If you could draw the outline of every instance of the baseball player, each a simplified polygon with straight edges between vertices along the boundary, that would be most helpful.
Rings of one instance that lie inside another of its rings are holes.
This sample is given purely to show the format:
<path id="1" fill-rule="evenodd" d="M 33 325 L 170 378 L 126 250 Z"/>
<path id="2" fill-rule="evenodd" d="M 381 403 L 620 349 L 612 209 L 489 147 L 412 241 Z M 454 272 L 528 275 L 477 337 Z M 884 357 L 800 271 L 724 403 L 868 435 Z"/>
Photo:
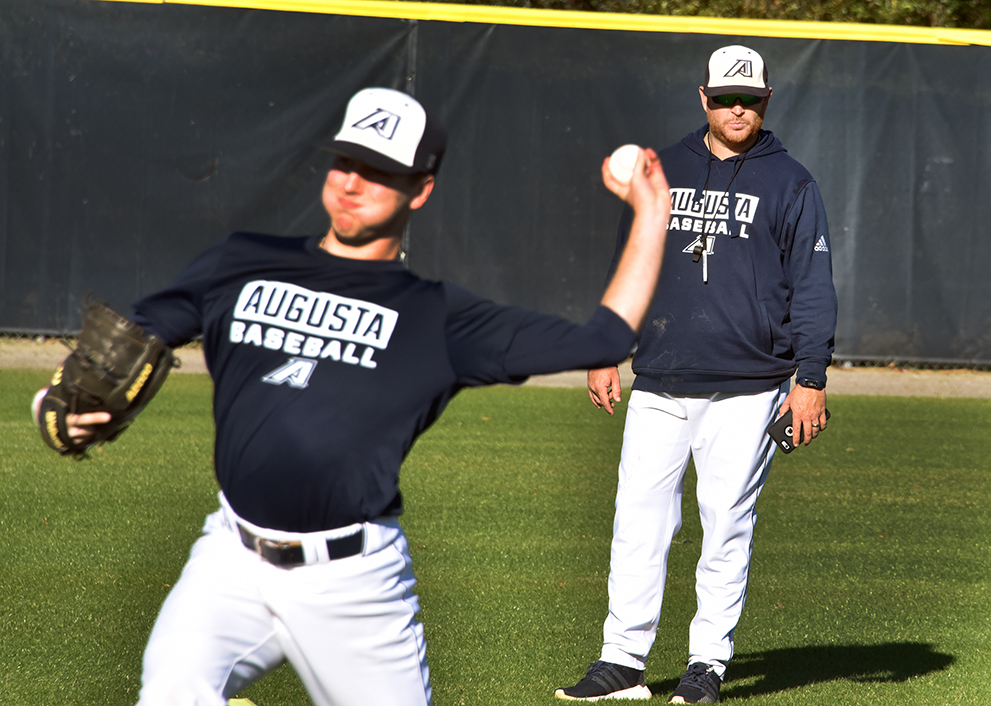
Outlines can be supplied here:
<path id="1" fill-rule="evenodd" d="M 133 321 L 172 347 L 202 333 L 205 357 L 214 382 L 215 466 L 221 508 L 210 516 L 152 630 L 144 657 L 140 706 L 217 706 L 287 660 L 296 670 L 315 704 L 341 706 L 422 706 L 432 703 L 424 640 L 407 543 L 397 519 L 404 508 L 398 486 L 400 465 L 419 434 L 426 430 L 460 388 L 522 381 L 530 375 L 614 363 L 628 355 L 650 302 L 662 258 L 670 198 L 661 165 L 652 150 L 641 152 L 632 182 L 619 184 L 603 162 L 603 180 L 634 212 L 628 241 L 599 308 L 584 326 L 529 310 L 495 304 L 449 283 L 425 281 L 407 271 L 399 259 L 403 229 L 412 211 L 422 208 L 433 190 L 445 145 L 444 129 L 415 99 L 394 90 L 370 87 L 353 95 L 331 149 L 336 155 L 321 196 L 331 224 L 325 235 L 286 238 L 236 232 L 211 247 L 164 289 L 135 303 Z M 72 433 L 78 441 L 109 416 L 95 411 L 86 416 L 68 415 Z"/>
<path id="2" fill-rule="evenodd" d="M 775 447 L 765 430 L 779 413 L 793 412 L 794 442 L 810 443 L 826 426 L 826 368 L 832 356 L 837 304 L 832 281 L 829 238 L 824 207 L 815 180 L 761 124 L 772 92 L 763 59 L 749 47 L 727 46 L 712 53 L 699 94 L 708 123 L 660 154 L 671 187 L 672 207 L 663 272 L 633 362 L 635 378 L 628 408 L 620 464 L 609 581 L 609 606 L 601 655 L 578 683 L 555 693 L 565 700 L 645 699 L 651 696 L 644 679 L 645 662 L 657 632 L 671 541 L 680 529 L 683 479 L 691 458 L 698 476 L 697 497 L 704 537 L 696 574 L 697 612 L 690 626 L 688 667 L 669 701 L 673 703 L 715 703 L 734 647 L 733 637 L 746 597 L 757 499 L 766 480 Z M 617 369 L 590 369 L 587 386 L 593 403 L 612 414 L 622 392 Z M 626 212 L 619 227 L 619 250 L 626 240 L 631 216 Z M 797 386 L 789 391 L 789 380 L 797 371 Z"/>

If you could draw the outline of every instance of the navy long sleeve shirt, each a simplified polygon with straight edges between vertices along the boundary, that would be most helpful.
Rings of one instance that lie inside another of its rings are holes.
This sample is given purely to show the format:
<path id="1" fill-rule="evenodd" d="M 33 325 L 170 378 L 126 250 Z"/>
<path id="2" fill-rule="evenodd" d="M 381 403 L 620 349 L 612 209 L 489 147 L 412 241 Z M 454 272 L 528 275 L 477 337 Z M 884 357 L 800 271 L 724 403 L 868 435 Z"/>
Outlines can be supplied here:
<path id="1" fill-rule="evenodd" d="M 220 487 L 237 514 L 257 525 L 287 531 L 320 531 L 402 512 L 399 467 L 418 436 L 435 421 L 452 397 L 463 387 L 521 382 L 531 375 L 612 364 L 628 356 L 636 336 L 626 323 L 608 308 L 600 307 L 586 325 L 521 308 L 498 305 L 451 284 L 420 279 L 395 261 L 364 261 L 336 257 L 318 248 L 319 237 L 291 238 L 240 233 L 224 238 L 189 266 L 169 287 L 134 304 L 134 320 L 174 347 L 202 333 L 206 363 L 214 381 L 215 467 Z"/>

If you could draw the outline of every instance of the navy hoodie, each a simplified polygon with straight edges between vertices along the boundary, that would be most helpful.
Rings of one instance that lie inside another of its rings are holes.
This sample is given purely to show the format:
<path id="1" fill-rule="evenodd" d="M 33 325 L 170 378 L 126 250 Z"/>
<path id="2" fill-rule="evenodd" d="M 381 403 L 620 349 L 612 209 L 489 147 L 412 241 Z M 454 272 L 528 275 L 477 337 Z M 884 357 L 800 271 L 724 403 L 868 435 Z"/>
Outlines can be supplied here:
<path id="1" fill-rule="evenodd" d="M 703 140 L 709 128 L 705 125 L 659 155 L 672 191 L 672 211 L 661 278 L 632 363 L 637 376 L 632 389 L 676 394 L 762 391 L 775 388 L 794 374 L 825 382 L 834 342 L 837 302 L 832 279 L 830 244 L 825 209 L 812 174 L 788 154 L 779 140 L 771 133 L 761 130 L 758 141 L 746 154 L 723 160 L 713 157 Z M 627 208 L 620 223 L 614 269 L 632 224 L 632 212 Z"/>

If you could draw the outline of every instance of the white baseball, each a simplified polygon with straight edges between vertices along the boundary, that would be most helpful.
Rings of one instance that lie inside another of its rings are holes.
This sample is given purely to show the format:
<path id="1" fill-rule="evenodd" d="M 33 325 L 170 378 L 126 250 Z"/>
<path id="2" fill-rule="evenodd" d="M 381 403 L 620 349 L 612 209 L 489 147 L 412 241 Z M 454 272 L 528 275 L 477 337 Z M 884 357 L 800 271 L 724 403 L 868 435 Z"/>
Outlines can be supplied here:
<path id="1" fill-rule="evenodd" d="M 625 184 L 631 181 L 636 161 L 640 151 L 640 146 L 633 144 L 626 144 L 616 149 L 612 154 L 609 161 L 609 168 L 612 174 L 619 183 Z"/>
<path id="2" fill-rule="evenodd" d="M 42 401 L 49 389 L 48 387 L 44 387 L 37 392 L 34 397 L 31 405 L 32 417 L 36 425 L 40 428 L 41 426 L 40 413 L 40 409 Z"/>

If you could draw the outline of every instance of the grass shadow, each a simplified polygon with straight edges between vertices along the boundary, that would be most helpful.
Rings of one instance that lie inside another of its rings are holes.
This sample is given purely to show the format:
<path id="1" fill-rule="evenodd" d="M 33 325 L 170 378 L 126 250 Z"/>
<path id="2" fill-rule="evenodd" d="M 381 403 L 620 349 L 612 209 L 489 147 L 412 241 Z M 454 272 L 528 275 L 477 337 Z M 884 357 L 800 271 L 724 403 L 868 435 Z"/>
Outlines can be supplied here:
<path id="1" fill-rule="evenodd" d="M 810 646 L 737 654 L 729 666 L 723 696 L 729 698 L 743 698 L 782 692 L 819 683 L 841 680 L 865 683 L 903 682 L 911 678 L 946 669 L 955 661 L 953 656 L 935 651 L 931 644 L 910 642 L 869 645 Z M 668 679 L 647 685 L 655 695 L 668 694 L 678 686 L 678 679 Z"/>
<path id="2" fill-rule="evenodd" d="M 725 693 L 729 697 L 740 698 L 785 691 L 814 684 L 839 680 L 867 683 L 903 682 L 911 678 L 946 669 L 956 660 L 950 655 L 935 651 L 931 644 L 912 642 L 890 642 L 873 645 L 839 645 L 786 648 L 761 652 L 738 654 L 730 665 Z M 754 680 L 756 681 L 734 687 L 732 683 Z"/>

